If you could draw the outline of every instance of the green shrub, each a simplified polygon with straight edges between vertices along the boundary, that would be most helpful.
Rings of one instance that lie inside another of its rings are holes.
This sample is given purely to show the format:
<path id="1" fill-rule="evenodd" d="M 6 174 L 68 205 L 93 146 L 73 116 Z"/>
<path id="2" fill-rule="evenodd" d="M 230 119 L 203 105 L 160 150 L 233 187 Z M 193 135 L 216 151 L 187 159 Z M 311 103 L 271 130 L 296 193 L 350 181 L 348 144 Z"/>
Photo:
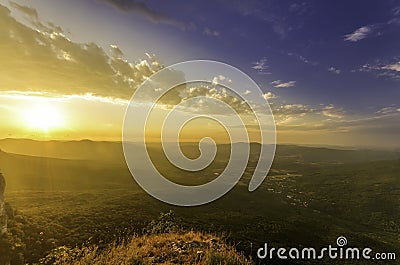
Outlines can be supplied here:
<path id="1" fill-rule="evenodd" d="M 149 234 L 160 234 L 164 233 L 175 232 L 179 230 L 179 227 L 176 220 L 175 214 L 171 209 L 169 212 L 165 213 L 160 213 L 160 214 L 157 220 L 154 220 L 149 223 L 145 229 L 145 232 Z"/>

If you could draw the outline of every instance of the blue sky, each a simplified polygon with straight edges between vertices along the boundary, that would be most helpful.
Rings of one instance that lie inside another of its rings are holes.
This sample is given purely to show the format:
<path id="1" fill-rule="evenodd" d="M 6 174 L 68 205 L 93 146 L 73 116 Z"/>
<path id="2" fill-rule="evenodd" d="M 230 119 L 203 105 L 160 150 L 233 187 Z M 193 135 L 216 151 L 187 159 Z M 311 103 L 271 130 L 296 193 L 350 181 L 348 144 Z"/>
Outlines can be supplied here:
<path id="1" fill-rule="evenodd" d="M 367 129 L 375 132 L 375 138 L 390 135 L 394 140 L 399 128 L 392 123 L 399 121 L 400 103 L 400 2 L 396 1 L 263 1 L 259 0 L 239 1 L 234 0 L 198 1 L 169 1 L 107 0 L 63 1 L 59 0 L 47 1 L 39 0 L 21 1 L 0 1 L 2 5 L 8 7 L 17 20 L 34 28 L 34 19 L 24 6 L 37 11 L 39 21 L 45 23 L 50 22 L 61 27 L 64 35 L 74 43 L 86 43 L 93 42 L 109 54 L 110 45 L 117 45 L 127 61 L 136 62 L 146 58 L 145 52 L 153 56 L 164 65 L 195 59 L 212 59 L 233 65 L 252 77 L 269 97 L 278 117 L 282 114 L 282 121 L 287 120 L 289 114 L 300 115 L 295 124 L 282 123 L 282 128 L 293 125 L 292 129 L 306 124 L 309 120 L 301 117 L 320 112 L 319 122 L 329 127 L 339 126 L 357 128 L 370 126 L 369 122 L 383 123 L 384 130 Z M 317 118 L 309 117 L 315 124 Z"/>
<path id="2" fill-rule="evenodd" d="M 393 1 L 204 1 L 146 1 L 146 11 L 140 11 L 140 5 L 129 7 L 128 2 L 137 3 L 139 1 L 98 1 L 29 1 L 31 6 L 36 5 L 44 20 L 49 20 L 69 29 L 71 38 L 81 42 L 93 41 L 104 46 L 115 43 L 119 45 L 129 59 L 134 60 L 144 57 L 145 52 L 154 54 L 166 65 L 189 59 L 211 59 L 225 62 L 233 65 L 244 71 L 257 81 L 263 88 L 282 95 L 287 102 L 298 101 L 308 104 L 334 104 L 356 112 L 376 110 L 399 102 L 400 71 L 379 68 L 398 65 L 400 60 L 400 3 Z M 279 89 L 270 83 L 277 80 L 286 83 L 292 80 L 293 88 Z M 253 69 L 257 63 L 262 64 L 258 69 Z"/>

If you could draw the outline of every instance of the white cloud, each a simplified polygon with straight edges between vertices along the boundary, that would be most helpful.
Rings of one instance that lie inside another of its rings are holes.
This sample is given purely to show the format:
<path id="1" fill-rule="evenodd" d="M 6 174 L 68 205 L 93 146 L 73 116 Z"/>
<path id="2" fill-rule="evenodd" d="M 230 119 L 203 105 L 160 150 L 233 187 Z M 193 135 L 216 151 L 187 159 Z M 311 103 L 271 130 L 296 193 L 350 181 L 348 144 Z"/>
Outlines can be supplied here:
<path id="1" fill-rule="evenodd" d="M 200 96 L 217 99 L 229 105 L 239 113 L 251 113 L 250 109 L 246 102 L 234 93 L 225 87 L 217 86 L 200 85 L 196 86 L 187 87 L 179 93 L 182 97 L 181 102 L 185 101 L 185 100 Z M 204 113 L 212 113 L 225 114 L 222 110 L 218 105 L 208 103 L 204 106 L 204 102 L 198 101 L 197 103 L 186 110 L 193 112 Z"/>
<path id="2" fill-rule="evenodd" d="M 336 108 L 334 105 L 330 104 L 332 105 L 325 106 L 322 111 L 322 114 L 327 117 L 331 118 L 335 118 L 340 119 L 344 117 L 345 113 L 342 108 Z"/>
<path id="3" fill-rule="evenodd" d="M 376 111 L 375 114 L 382 115 L 387 115 L 398 114 L 396 113 L 400 112 L 400 108 L 398 108 L 394 106 L 388 106 L 390 107 L 386 107 L 379 109 L 381 110 Z"/>
<path id="4" fill-rule="evenodd" d="M 306 118 L 307 114 L 313 114 L 317 112 L 317 110 L 309 106 L 308 106 L 301 104 L 288 104 L 284 105 L 272 105 L 275 119 L 278 125 L 287 124 L 294 124 L 300 122 L 304 122 Z"/>
<path id="5" fill-rule="evenodd" d="M 214 86 L 224 82 L 227 83 L 231 83 L 232 81 L 226 77 L 222 75 L 217 75 L 219 76 L 215 76 L 211 82 Z"/>
<path id="6" fill-rule="evenodd" d="M 88 94 L 80 95 L 67 95 L 62 98 L 69 99 L 80 99 L 88 101 L 98 102 L 111 104 L 118 105 L 126 106 L 129 104 L 129 100 L 125 99 L 124 99 L 109 97 L 96 96 L 90 93 L 86 93 Z"/>
<path id="7" fill-rule="evenodd" d="M 347 41 L 356 42 L 361 40 L 367 37 L 372 31 L 372 30 L 371 26 L 365 26 L 357 29 L 353 32 L 349 34 L 346 34 L 344 40 Z"/>
<path id="8" fill-rule="evenodd" d="M 297 81 L 292 81 L 284 82 L 280 80 L 276 80 L 270 83 L 273 85 L 275 86 L 273 87 L 280 88 L 284 88 L 291 87 L 295 86 L 296 82 Z"/>
<path id="9" fill-rule="evenodd" d="M 123 53 L 121 49 L 116 45 L 110 45 L 110 49 L 111 53 L 114 58 L 121 58 L 123 57 Z"/>
<path id="10" fill-rule="evenodd" d="M 400 72 L 400 60 L 399 62 L 383 66 L 382 69 L 392 70 L 395 71 Z"/>
<path id="11" fill-rule="evenodd" d="M 262 73 L 266 74 L 266 70 L 268 69 L 267 62 L 267 58 L 264 57 L 262 58 L 258 61 L 254 62 L 252 67 L 253 69 L 259 71 L 257 72 Z"/>
<path id="12" fill-rule="evenodd" d="M 60 94 L 44 92 L 19 91 L 1 91 L 0 98 L 11 99 L 20 99 L 36 101 L 41 102 L 51 101 L 52 102 L 65 102 L 70 100 L 79 99 L 88 101 L 105 103 L 117 105 L 121 105 L 125 106 L 129 104 L 129 100 L 125 99 L 115 98 L 111 97 L 97 96 L 90 93 L 82 94 L 60 95 Z"/>
<path id="13" fill-rule="evenodd" d="M 242 95 L 247 95 L 251 93 L 251 91 L 250 90 L 246 90 L 245 93 L 244 91 Z"/>
<path id="14" fill-rule="evenodd" d="M 57 58 L 61 60 L 70 61 L 74 61 L 74 60 L 71 55 L 67 52 L 63 50 L 60 50 L 58 54 L 57 53 Z"/>
<path id="15" fill-rule="evenodd" d="M 214 85 L 218 85 L 218 80 L 219 82 L 218 77 L 214 77 L 212 81 L 213 86 Z"/>
<path id="16" fill-rule="evenodd" d="M 212 30 L 208 28 L 206 28 L 203 30 L 203 34 L 209 36 L 216 37 L 220 36 L 220 32 L 216 31 L 217 30 Z"/>
<path id="17" fill-rule="evenodd" d="M 278 97 L 274 94 L 270 92 L 268 92 L 264 94 L 263 97 L 268 100 L 269 99 L 274 99 Z"/>
<path id="18" fill-rule="evenodd" d="M 329 71 L 335 74 L 340 74 L 341 72 L 341 70 L 336 68 L 332 66 L 329 68 L 328 67 L 328 71 Z"/>
<path id="19" fill-rule="evenodd" d="M 309 113 L 314 113 L 316 110 L 308 106 L 301 104 L 288 104 L 286 105 L 282 105 L 278 108 L 274 110 L 274 114 L 283 115 L 301 115 Z"/>
<path id="20" fill-rule="evenodd" d="M 361 66 L 358 70 L 354 70 L 354 71 L 365 72 L 370 72 L 374 73 L 378 77 L 384 77 L 389 78 L 395 80 L 400 80 L 400 63 L 399 58 L 395 58 L 395 62 L 387 63 L 388 62 L 383 63 L 379 63 L 371 64 L 367 63 Z"/>

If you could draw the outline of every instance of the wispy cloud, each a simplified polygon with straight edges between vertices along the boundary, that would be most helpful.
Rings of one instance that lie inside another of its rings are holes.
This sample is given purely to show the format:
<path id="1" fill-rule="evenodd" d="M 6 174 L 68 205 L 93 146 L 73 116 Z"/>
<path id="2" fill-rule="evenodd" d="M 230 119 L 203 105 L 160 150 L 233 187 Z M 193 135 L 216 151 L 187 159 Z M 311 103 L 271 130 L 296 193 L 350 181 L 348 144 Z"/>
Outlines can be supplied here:
<path id="1" fill-rule="evenodd" d="M 382 69 L 392 70 L 398 72 L 400 72 L 400 61 L 395 63 L 382 66 Z"/>
<path id="2" fill-rule="evenodd" d="M 273 85 L 275 86 L 273 87 L 280 88 L 284 88 L 291 87 L 295 86 L 296 82 L 297 81 L 290 81 L 284 82 L 280 80 L 276 80 L 270 83 Z"/>
<path id="3" fill-rule="evenodd" d="M 277 123 L 277 125 L 290 124 L 295 124 L 305 119 L 308 114 L 311 114 L 316 113 L 317 110 L 309 106 L 308 106 L 301 104 L 286 104 L 282 105 L 272 105 L 273 109 L 274 116 Z"/>
<path id="4" fill-rule="evenodd" d="M 285 104 L 287 105 L 282 105 L 277 109 L 274 111 L 278 114 L 296 114 L 311 113 L 316 111 L 315 109 L 305 105 L 301 104 Z"/>
<path id="5" fill-rule="evenodd" d="M 394 8 L 393 7 L 392 11 L 395 16 L 400 15 L 400 6 L 398 6 Z"/>
<path id="6" fill-rule="evenodd" d="M 63 31 L 61 27 L 57 26 L 50 22 L 44 23 L 40 20 L 39 15 L 36 9 L 16 3 L 17 2 L 10 1 L 10 6 L 24 15 L 27 20 L 30 24 L 36 28 L 41 31 L 50 33 L 53 32 L 63 33 Z"/>
<path id="7" fill-rule="evenodd" d="M 160 23 L 172 25 L 184 30 L 188 27 L 186 24 L 168 15 L 161 12 L 156 11 L 152 9 L 145 3 L 140 1 L 130 0 L 99 0 L 97 1 L 105 2 L 111 5 L 115 8 L 121 11 L 128 12 L 134 12 L 141 15 L 154 23 Z"/>
<path id="8" fill-rule="evenodd" d="M 189 99 L 195 98 L 200 96 L 219 100 L 225 103 L 231 107 L 236 111 L 241 114 L 246 114 L 251 113 L 251 110 L 245 101 L 243 100 L 230 90 L 222 86 L 216 85 L 209 86 L 205 84 L 203 85 L 193 85 L 185 87 L 179 91 L 180 96 L 181 94 L 180 102 L 183 102 Z M 185 109 L 179 109 L 182 111 L 187 111 L 195 113 L 213 113 L 222 115 L 226 114 L 225 109 L 218 104 L 211 103 L 200 99 L 192 102 L 192 105 L 186 104 Z M 251 94 L 248 91 L 247 94 Z M 177 104 L 178 102 L 174 102 Z"/>
<path id="9" fill-rule="evenodd" d="M 206 28 L 203 30 L 203 34 L 207 36 L 217 37 L 220 36 L 220 32 L 216 31 L 217 30 L 212 30 L 208 28 Z"/>
<path id="10" fill-rule="evenodd" d="M 375 114 L 382 115 L 387 115 L 400 114 L 400 107 L 393 106 L 390 106 L 382 108 L 375 112 Z"/>
<path id="11" fill-rule="evenodd" d="M 295 103 L 294 104 L 272 105 L 273 112 L 278 125 L 282 125 L 289 126 L 292 130 L 294 127 L 298 127 L 297 129 L 301 130 L 301 128 L 314 129 L 318 128 L 321 129 L 328 129 L 327 122 L 331 123 L 334 122 L 344 121 L 347 116 L 346 112 L 343 108 L 337 107 L 332 104 L 328 105 L 321 104 L 317 106 L 313 106 Z M 324 128 L 325 125 L 327 128 Z"/>
<path id="12" fill-rule="evenodd" d="M 310 60 L 307 58 L 299 54 L 290 52 L 288 53 L 286 53 L 290 56 L 296 57 L 297 58 L 306 64 L 309 64 L 314 66 L 318 65 L 318 62 L 317 62 Z"/>
<path id="13" fill-rule="evenodd" d="M 251 91 L 249 90 L 244 90 L 246 91 L 241 94 L 243 95 L 247 95 L 251 94 Z"/>
<path id="14" fill-rule="evenodd" d="M 328 71 L 333 73 L 336 74 L 340 74 L 341 72 L 341 70 L 336 68 L 332 66 L 328 68 Z"/>
<path id="15" fill-rule="evenodd" d="M 302 3 L 294 3 L 290 4 L 288 10 L 290 13 L 294 13 L 298 15 L 302 15 L 306 13 L 307 11 L 311 9 L 311 7 L 309 3 L 305 2 L 300 2 Z"/>
<path id="16" fill-rule="evenodd" d="M 27 6 L 24 6 L 19 4 L 12 1 L 10 1 L 10 6 L 18 10 L 23 13 L 29 17 L 33 20 L 38 21 L 39 19 L 39 18 L 38 14 L 36 10 Z"/>
<path id="17" fill-rule="evenodd" d="M 258 71 L 259 73 L 266 74 L 269 72 L 265 71 L 269 68 L 267 64 L 267 59 L 268 58 L 264 57 L 262 58 L 258 61 L 254 62 L 252 67 L 253 69 Z"/>
<path id="18" fill-rule="evenodd" d="M 366 38 L 368 35 L 372 33 L 373 29 L 374 28 L 370 25 L 371 26 L 364 26 L 357 29 L 353 32 L 345 35 L 344 38 L 345 41 L 356 42 Z"/>
<path id="19" fill-rule="evenodd" d="M 345 113 L 343 109 L 341 108 L 336 108 L 334 105 L 330 104 L 332 105 L 325 106 L 322 111 L 322 114 L 327 117 L 331 118 L 335 118 L 340 119 L 344 117 Z"/>
<path id="20" fill-rule="evenodd" d="M 323 104 L 316 106 L 295 103 L 282 105 L 276 104 L 271 105 L 276 123 L 281 139 L 293 139 L 291 135 L 296 135 L 297 142 L 299 137 L 304 137 L 304 142 L 324 142 L 326 137 L 331 137 L 333 142 L 342 145 L 347 145 L 351 146 L 356 145 L 364 146 L 368 145 L 375 146 L 400 147 L 397 140 L 400 127 L 400 106 L 394 105 L 383 107 L 374 113 L 350 114 L 341 107 L 336 106 L 332 104 L 327 105 Z M 323 135 L 325 137 L 319 138 Z"/>
<path id="21" fill-rule="evenodd" d="M 284 10 L 276 9 L 273 4 L 269 1 L 257 0 L 246 1 L 236 0 L 220 0 L 220 2 L 224 3 L 226 7 L 239 14 L 242 16 L 250 16 L 255 18 L 260 21 L 268 23 L 271 29 L 279 38 L 284 39 L 287 37 L 289 31 L 294 28 L 289 25 L 288 17 L 290 13 L 292 18 L 297 14 L 301 15 L 305 8 L 305 7 L 301 5 L 297 6 L 293 6 L 292 9 Z M 297 26 L 300 24 L 298 22 Z"/>
<path id="22" fill-rule="evenodd" d="M 400 80 L 400 62 L 399 58 L 395 58 L 392 62 L 378 63 L 380 62 L 369 64 L 371 63 L 367 63 L 361 66 L 358 70 L 354 70 L 354 71 L 365 72 L 369 72 L 373 73 L 378 77 L 384 77 L 389 78 L 393 80 Z"/>
<path id="23" fill-rule="evenodd" d="M 87 101 L 98 102 L 116 105 L 126 106 L 130 103 L 128 99 L 123 99 L 110 97 L 100 96 L 96 96 L 90 93 L 83 94 L 63 95 L 58 94 L 54 93 L 41 92 L 19 91 L 2 91 L 0 98 L 11 99 L 19 99 L 30 100 L 40 102 L 49 102 L 47 101 L 56 102 L 64 102 L 76 99 L 86 100 Z"/>
<path id="24" fill-rule="evenodd" d="M 397 7 L 392 10 L 392 15 L 387 21 L 366 25 L 359 28 L 348 34 L 344 35 L 344 41 L 357 42 L 364 39 L 365 39 L 369 37 L 374 37 L 383 35 L 390 31 L 390 27 L 392 26 L 396 27 L 400 25 L 400 8 L 398 7 Z"/>

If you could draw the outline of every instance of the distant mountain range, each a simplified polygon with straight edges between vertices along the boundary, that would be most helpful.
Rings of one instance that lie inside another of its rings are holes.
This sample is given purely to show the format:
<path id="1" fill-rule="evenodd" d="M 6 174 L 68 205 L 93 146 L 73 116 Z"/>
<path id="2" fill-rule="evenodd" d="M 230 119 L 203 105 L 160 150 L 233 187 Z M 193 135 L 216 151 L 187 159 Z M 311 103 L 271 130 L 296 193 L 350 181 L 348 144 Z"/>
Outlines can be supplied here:
<path id="1" fill-rule="evenodd" d="M 0 140 L 0 149 L 6 152 L 25 155 L 43 157 L 48 157 L 81 160 L 114 160 L 116 154 L 121 155 L 122 145 L 120 142 L 97 142 L 89 140 L 69 141 L 39 141 L 28 139 L 15 139 L 9 138 L 7 139 Z"/>
<path id="2" fill-rule="evenodd" d="M 25 155 L 39 157 L 58 158 L 63 159 L 100 161 L 119 164 L 124 162 L 122 143 L 120 142 L 95 141 L 89 140 L 65 141 L 40 141 L 28 139 L 19 139 L 7 138 L 0 141 L 0 149 L 5 152 Z M 394 160 L 400 158 L 400 151 L 371 150 L 363 149 L 339 149 L 320 147 L 312 147 L 293 145 L 278 145 L 277 148 L 275 159 L 280 160 L 290 160 L 304 163 L 311 162 L 336 162 L 340 163 L 349 162 L 357 162 L 381 160 Z M 197 143 L 184 143 L 182 148 L 197 153 Z M 229 144 L 221 144 L 217 146 L 221 152 L 227 152 L 231 149 Z M 257 153 L 259 149 L 259 144 L 253 142 L 251 145 L 253 154 Z M 151 144 L 147 147 L 156 151 L 162 147 L 157 144 Z"/>

